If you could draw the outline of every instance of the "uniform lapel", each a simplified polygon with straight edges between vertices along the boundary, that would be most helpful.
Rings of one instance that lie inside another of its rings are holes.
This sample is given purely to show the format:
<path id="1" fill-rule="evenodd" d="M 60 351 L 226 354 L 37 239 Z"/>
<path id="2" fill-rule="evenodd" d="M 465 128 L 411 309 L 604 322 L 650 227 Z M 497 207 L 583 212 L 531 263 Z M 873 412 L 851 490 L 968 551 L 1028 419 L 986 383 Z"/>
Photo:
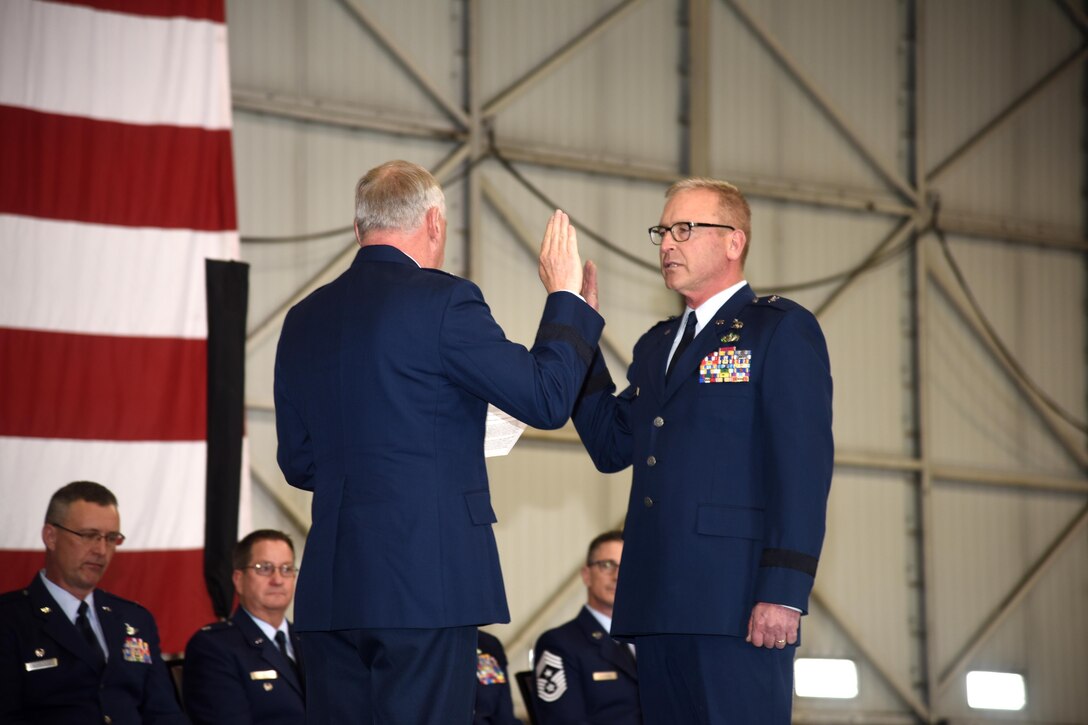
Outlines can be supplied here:
<path id="1" fill-rule="evenodd" d="M 304 691 L 291 661 L 285 654 L 280 651 L 276 643 L 268 639 L 263 632 L 246 612 L 239 607 L 231 619 L 242 633 L 249 645 L 257 650 L 264 661 L 278 673 L 279 677 L 300 693 Z M 297 654 L 299 650 L 295 642 L 292 631 L 292 643 Z"/>
<path id="2" fill-rule="evenodd" d="M 614 664 L 620 669 L 634 679 L 637 679 L 637 669 L 634 657 L 626 644 L 615 641 L 610 637 L 607 636 L 602 639 L 601 646 L 601 654 L 604 659 Z"/>
<path id="3" fill-rule="evenodd" d="M 300 688 L 300 692 L 305 689 L 305 673 L 304 662 L 301 644 L 301 638 L 295 630 L 292 624 L 288 621 L 289 638 L 292 643 L 295 655 L 295 666 L 293 670 L 297 677 Z"/>
<path id="4" fill-rule="evenodd" d="M 661 327 L 660 333 L 649 356 L 648 383 L 658 400 L 663 399 L 665 392 L 665 374 L 669 353 L 676 335 L 682 334 L 680 326 L 683 321 L 683 315 Z"/>
<path id="5" fill-rule="evenodd" d="M 631 677 L 637 679 L 637 671 L 633 655 L 625 645 L 617 642 L 610 637 L 609 633 L 604 631 L 600 624 L 587 607 L 583 607 L 578 618 L 579 623 L 589 640 L 598 646 L 600 656 L 606 661 L 615 666 Z"/>
<path id="6" fill-rule="evenodd" d="M 732 322 L 755 297 L 750 287 L 746 284 L 729 298 L 695 337 L 679 360 L 675 361 L 676 368 L 672 373 L 664 392 L 666 398 L 670 397 L 686 382 L 690 382 L 699 364 L 710 352 L 727 344 L 721 341 L 721 337 L 732 331 Z M 664 364 L 661 366 L 661 379 L 664 383 Z M 665 357 L 669 353 L 666 348 Z"/>
<path id="7" fill-rule="evenodd" d="M 61 647 L 96 670 L 102 669 L 103 664 L 99 655 L 91 650 L 89 645 L 50 594 L 41 581 L 39 575 L 35 575 L 28 589 L 34 613 L 42 622 L 44 632 Z"/>
<path id="8" fill-rule="evenodd" d="M 142 637 L 142 633 L 130 625 L 121 621 L 120 617 L 114 613 L 110 604 L 98 591 L 95 598 L 95 609 L 102 628 L 108 651 L 107 667 L 118 664 L 124 660 L 124 647 L 126 636 Z"/>

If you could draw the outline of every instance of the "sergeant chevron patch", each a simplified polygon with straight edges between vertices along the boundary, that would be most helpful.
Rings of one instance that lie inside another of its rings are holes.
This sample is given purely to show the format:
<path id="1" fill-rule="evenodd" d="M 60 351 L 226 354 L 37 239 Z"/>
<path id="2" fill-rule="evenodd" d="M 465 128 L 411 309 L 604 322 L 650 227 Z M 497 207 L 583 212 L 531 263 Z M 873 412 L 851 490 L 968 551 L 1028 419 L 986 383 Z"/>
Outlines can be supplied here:
<path id="1" fill-rule="evenodd" d="M 543 702 L 553 702 L 559 699 L 567 690 L 566 678 L 562 658 L 555 654 L 545 650 L 542 654 L 536 669 L 536 673 L 538 696 Z"/>

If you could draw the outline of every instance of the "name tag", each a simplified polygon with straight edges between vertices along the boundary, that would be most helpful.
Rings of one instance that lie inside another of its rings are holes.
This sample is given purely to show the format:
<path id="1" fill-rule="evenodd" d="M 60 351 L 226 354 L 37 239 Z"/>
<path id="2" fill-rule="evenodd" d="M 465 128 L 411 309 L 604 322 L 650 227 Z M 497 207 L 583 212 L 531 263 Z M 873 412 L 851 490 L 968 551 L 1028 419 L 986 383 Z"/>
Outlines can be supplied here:
<path id="1" fill-rule="evenodd" d="M 58 661 L 56 657 L 48 659 L 25 663 L 25 668 L 27 672 L 31 672 L 39 670 L 54 668 L 58 666 Z"/>
<path id="2" fill-rule="evenodd" d="M 594 681 L 609 681 L 618 679 L 618 673 L 615 671 L 601 671 L 597 672 L 593 672 L 592 676 Z"/>
<path id="3" fill-rule="evenodd" d="M 257 681 L 264 680 L 273 680 L 278 678 L 278 674 L 276 670 L 253 671 L 250 674 L 250 678 Z"/>

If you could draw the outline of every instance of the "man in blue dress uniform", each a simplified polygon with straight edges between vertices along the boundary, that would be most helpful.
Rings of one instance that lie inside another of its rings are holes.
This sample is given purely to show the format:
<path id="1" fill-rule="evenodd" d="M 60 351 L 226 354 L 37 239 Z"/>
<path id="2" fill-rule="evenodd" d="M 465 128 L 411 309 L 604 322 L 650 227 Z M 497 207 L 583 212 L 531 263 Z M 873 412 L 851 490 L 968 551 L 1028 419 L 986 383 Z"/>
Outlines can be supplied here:
<path id="1" fill-rule="evenodd" d="M 233 554 L 233 581 L 240 605 L 229 620 L 209 625 L 194 634 L 186 647 L 183 682 L 184 701 L 187 713 L 196 725 L 302 725 L 305 721 L 305 699 L 301 652 L 297 635 L 286 618 L 286 611 L 293 599 L 296 577 L 294 546 L 289 536 L 281 531 L 262 529 L 250 533 L 236 545 Z"/>
<path id="2" fill-rule="evenodd" d="M 577 723 L 607 725 L 641 725 L 636 661 L 628 644 L 616 642 L 610 635 L 617 579 L 623 552 L 623 538 L 619 531 L 610 531 L 597 536 L 590 544 L 581 574 L 587 590 L 587 602 L 574 620 L 541 635 L 534 648 L 536 667 L 536 706 L 540 725 L 573 725 Z"/>
<path id="3" fill-rule="evenodd" d="M 683 317 L 653 326 L 636 344 L 625 387 L 619 394 L 599 353 L 573 417 L 583 443 L 600 471 L 634 470 L 624 533 L 624 564 L 618 583 L 612 635 L 632 638 L 637 645 L 643 717 L 647 723 L 732 723 L 768 725 L 789 724 L 792 700 L 792 661 L 822 545 L 833 462 L 830 365 L 823 335 L 812 313 L 777 295 L 757 297 L 744 280 L 743 268 L 751 237 L 750 208 L 741 193 L 729 183 L 692 178 L 672 185 L 658 225 L 650 229 L 666 286 L 679 293 L 687 305 Z M 586 274 L 586 300 L 595 301 L 595 279 Z"/>
<path id="4" fill-rule="evenodd" d="M 156 624 L 150 612 L 137 604 L 96 588 L 118 546 L 123 542 L 116 496 L 101 484 L 79 480 L 60 488 L 50 500 L 41 534 L 46 548 L 45 567 L 26 588 L 0 595 L 0 722 L 13 724 L 56 725 L 81 725 L 88 723 L 173 725 L 186 722 L 161 655 Z"/>
<path id="5" fill-rule="evenodd" d="M 477 649 L 477 691 L 472 725 L 522 725 L 521 721 L 514 716 L 512 693 L 512 676 L 509 670 L 508 660 L 500 640 L 483 630 L 479 630 Z"/>
<path id="6" fill-rule="evenodd" d="M 446 241 L 445 199 L 437 182 L 424 168 L 396 160 L 372 169 L 357 184 L 355 231 L 361 248 L 349 270 L 293 307 L 285 320 L 277 352 L 274 384 L 279 463 L 288 484 L 313 492 L 312 522 L 294 608 L 307 663 L 307 716 L 313 722 L 470 723 L 475 692 L 477 625 L 509 621 L 495 538 L 483 443 L 488 402 L 534 427 L 550 429 L 563 426 L 583 383 L 604 321 L 579 295 L 583 274 L 575 232 L 565 214 L 556 211 L 547 225 L 539 260 L 539 275 L 548 293 L 532 350 L 506 339 L 475 284 L 441 271 Z"/>

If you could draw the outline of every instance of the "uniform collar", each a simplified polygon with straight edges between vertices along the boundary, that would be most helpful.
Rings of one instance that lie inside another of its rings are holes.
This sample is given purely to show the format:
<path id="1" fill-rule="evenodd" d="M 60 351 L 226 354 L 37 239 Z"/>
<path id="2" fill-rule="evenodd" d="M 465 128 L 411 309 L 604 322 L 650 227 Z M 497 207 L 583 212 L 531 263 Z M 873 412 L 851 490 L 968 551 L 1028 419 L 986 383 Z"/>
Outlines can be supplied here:
<path id="1" fill-rule="evenodd" d="M 598 611 L 586 604 L 584 607 L 595 619 L 602 627 L 605 633 L 610 633 L 612 618 Z"/>
<path id="2" fill-rule="evenodd" d="M 283 620 L 279 628 L 273 627 L 271 624 L 249 612 L 244 607 L 240 607 L 243 612 L 253 621 L 270 642 L 274 642 L 277 631 L 283 631 L 285 635 L 290 639 L 290 632 L 288 626 L 286 616 Z"/>
<path id="3" fill-rule="evenodd" d="M 95 616 L 94 595 L 94 590 L 83 601 L 47 578 L 43 568 L 39 573 L 40 578 L 46 589 L 69 620 L 74 624 L 78 615 L 79 605 L 85 600 L 89 610 L 89 616 Z"/>
<path id="4" fill-rule="evenodd" d="M 747 281 L 742 279 L 735 284 L 719 292 L 707 299 L 704 303 L 694 310 L 697 319 L 695 333 L 698 334 L 724 304 L 736 294 L 740 290 L 747 285 Z"/>

